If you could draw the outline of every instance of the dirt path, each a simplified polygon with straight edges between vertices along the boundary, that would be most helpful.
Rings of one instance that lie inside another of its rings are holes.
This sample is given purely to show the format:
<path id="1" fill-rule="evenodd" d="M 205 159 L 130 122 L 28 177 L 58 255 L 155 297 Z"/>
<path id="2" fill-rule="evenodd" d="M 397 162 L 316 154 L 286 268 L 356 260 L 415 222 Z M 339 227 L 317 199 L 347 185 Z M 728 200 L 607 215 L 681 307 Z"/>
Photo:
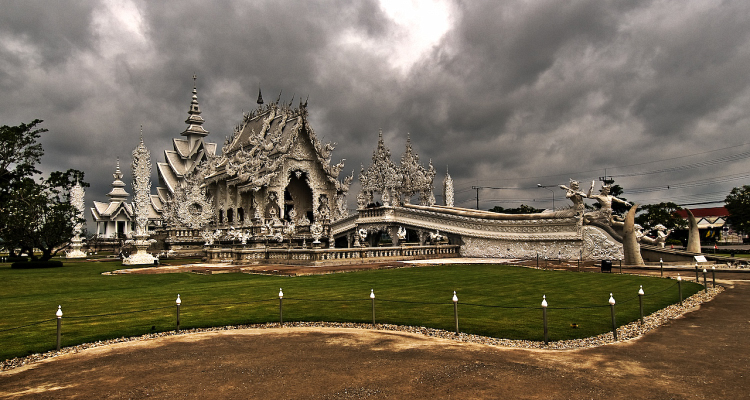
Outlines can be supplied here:
<path id="1" fill-rule="evenodd" d="M 79 398 L 117 399 L 150 398 L 282 398 L 297 399 L 422 398 L 497 398 L 546 399 L 595 398 L 619 399 L 746 398 L 750 392 L 750 342 L 747 337 L 750 320 L 750 282 L 738 282 L 712 301 L 638 340 L 590 349 L 568 351 L 520 350 L 457 342 L 398 332 L 311 328 L 227 331 L 175 336 L 96 348 L 55 358 L 26 367 L 0 373 L 0 395 L 4 398 Z"/>

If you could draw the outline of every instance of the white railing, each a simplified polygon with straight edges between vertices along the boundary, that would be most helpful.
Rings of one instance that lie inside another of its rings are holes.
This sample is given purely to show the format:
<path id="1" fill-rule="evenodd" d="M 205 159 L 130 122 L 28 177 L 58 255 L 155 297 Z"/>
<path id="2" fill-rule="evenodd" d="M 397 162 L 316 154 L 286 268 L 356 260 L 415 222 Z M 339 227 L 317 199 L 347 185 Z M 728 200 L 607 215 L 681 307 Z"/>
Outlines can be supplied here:
<path id="1" fill-rule="evenodd" d="M 245 262 L 256 263 L 271 263 L 305 265 L 317 265 L 334 264 L 357 263 L 419 259 L 459 257 L 459 245 L 427 245 L 425 246 L 409 246 L 365 248 L 327 249 L 270 248 L 210 248 L 206 250 L 208 262 L 228 262 L 241 263 Z"/>

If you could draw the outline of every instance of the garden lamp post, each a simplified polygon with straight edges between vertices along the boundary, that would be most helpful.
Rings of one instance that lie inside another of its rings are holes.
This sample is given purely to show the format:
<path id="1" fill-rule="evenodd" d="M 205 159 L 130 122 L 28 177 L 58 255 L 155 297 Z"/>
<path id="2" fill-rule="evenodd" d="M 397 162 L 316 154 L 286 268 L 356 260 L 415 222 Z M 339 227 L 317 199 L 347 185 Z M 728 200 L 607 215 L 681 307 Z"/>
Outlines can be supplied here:
<path id="1" fill-rule="evenodd" d="M 176 304 L 176 330 L 179 331 L 180 329 L 180 315 L 181 299 L 179 293 L 175 302 Z"/>
<path id="2" fill-rule="evenodd" d="M 696 262 L 694 267 L 695 271 L 695 275 L 696 277 L 695 282 L 699 284 L 699 272 L 698 263 Z"/>
<path id="3" fill-rule="evenodd" d="M 615 314 L 615 300 L 612 293 L 610 293 L 609 303 L 611 307 L 611 315 L 613 330 L 613 336 L 615 341 L 617 341 L 618 340 L 617 335 L 617 330 Z"/>
<path id="4" fill-rule="evenodd" d="M 279 308 L 280 324 L 283 324 L 283 293 L 282 288 L 280 288 L 278 296 L 279 296 Z"/>
<path id="5" fill-rule="evenodd" d="M 716 287 L 715 270 L 716 272 L 715 266 L 712 266 L 712 287 L 714 288 Z"/>
<path id="6" fill-rule="evenodd" d="M 458 316 L 457 307 L 458 299 L 456 293 L 454 290 L 452 299 L 454 306 L 454 315 L 455 325 L 456 335 L 460 334 L 459 333 L 459 327 Z"/>
<path id="7" fill-rule="evenodd" d="M 645 294 L 641 284 L 638 292 L 639 298 L 640 319 L 641 324 L 643 325 L 644 323 L 644 316 L 643 301 L 643 297 Z"/>
<path id="8" fill-rule="evenodd" d="M 58 309 L 55 315 L 56 315 L 57 321 L 57 341 L 56 345 L 57 351 L 59 351 L 61 346 L 61 321 L 63 314 L 61 310 L 61 305 L 58 305 Z"/>
<path id="9" fill-rule="evenodd" d="M 681 285 L 682 279 L 678 272 L 677 280 L 678 284 L 678 288 L 680 303 L 680 305 L 683 305 L 683 299 Z"/>
<path id="10" fill-rule="evenodd" d="M 548 343 L 548 334 L 547 313 L 547 308 L 548 304 L 546 300 L 546 295 L 543 295 L 543 300 L 541 304 L 543 311 L 543 322 L 544 338 L 544 342 L 546 346 Z"/>
<path id="11" fill-rule="evenodd" d="M 707 283 L 707 271 L 704 267 L 703 271 L 703 275 L 704 287 L 705 292 L 707 293 L 707 288 L 708 290 Z"/>
<path id="12" fill-rule="evenodd" d="M 370 297 L 372 306 L 372 322 L 374 328 L 376 324 L 375 319 L 375 298 L 374 289 L 371 289 Z"/>

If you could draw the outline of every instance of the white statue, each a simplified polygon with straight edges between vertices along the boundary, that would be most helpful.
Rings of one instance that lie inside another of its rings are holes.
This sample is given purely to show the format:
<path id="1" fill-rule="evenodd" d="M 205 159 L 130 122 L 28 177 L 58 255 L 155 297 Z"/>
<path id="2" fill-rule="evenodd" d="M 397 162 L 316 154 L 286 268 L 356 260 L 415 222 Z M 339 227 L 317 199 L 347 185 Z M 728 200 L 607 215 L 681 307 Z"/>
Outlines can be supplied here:
<path id="1" fill-rule="evenodd" d="M 586 197 L 597 200 L 601 207 L 599 211 L 599 215 L 597 219 L 603 219 L 606 223 L 611 225 L 614 224 L 612 213 L 612 203 L 617 202 L 625 205 L 626 206 L 631 206 L 630 203 L 610 194 L 611 185 L 603 184 L 600 190 L 600 194 L 596 195 L 591 194 L 595 186 L 595 182 L 593 181 Z"/>

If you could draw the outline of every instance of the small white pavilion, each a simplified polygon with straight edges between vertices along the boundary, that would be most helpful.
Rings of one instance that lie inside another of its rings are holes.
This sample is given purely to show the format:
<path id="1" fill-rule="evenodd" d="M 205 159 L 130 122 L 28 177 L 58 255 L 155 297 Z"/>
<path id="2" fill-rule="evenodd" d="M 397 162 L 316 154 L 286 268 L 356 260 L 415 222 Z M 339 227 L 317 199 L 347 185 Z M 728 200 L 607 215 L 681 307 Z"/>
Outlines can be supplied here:
<path id="1" fill-rule="evenodd" d="M 130 195 L 125 189 L 126 184 L 122 181 L 123 175 L 120 168 L 120 163 L 118 158 L 115 174 L 113 174 L 114 180 L 112 184 L 112 189 L 107 195 L 109 198 L 109 202 L 102 202 L 94 201 L 91 210 L 92 216 L 96 224 L 96 234 L 102 238 L 128 238 L 133 230 L 134 218 L 132 205 L 128 201 Z"/>

